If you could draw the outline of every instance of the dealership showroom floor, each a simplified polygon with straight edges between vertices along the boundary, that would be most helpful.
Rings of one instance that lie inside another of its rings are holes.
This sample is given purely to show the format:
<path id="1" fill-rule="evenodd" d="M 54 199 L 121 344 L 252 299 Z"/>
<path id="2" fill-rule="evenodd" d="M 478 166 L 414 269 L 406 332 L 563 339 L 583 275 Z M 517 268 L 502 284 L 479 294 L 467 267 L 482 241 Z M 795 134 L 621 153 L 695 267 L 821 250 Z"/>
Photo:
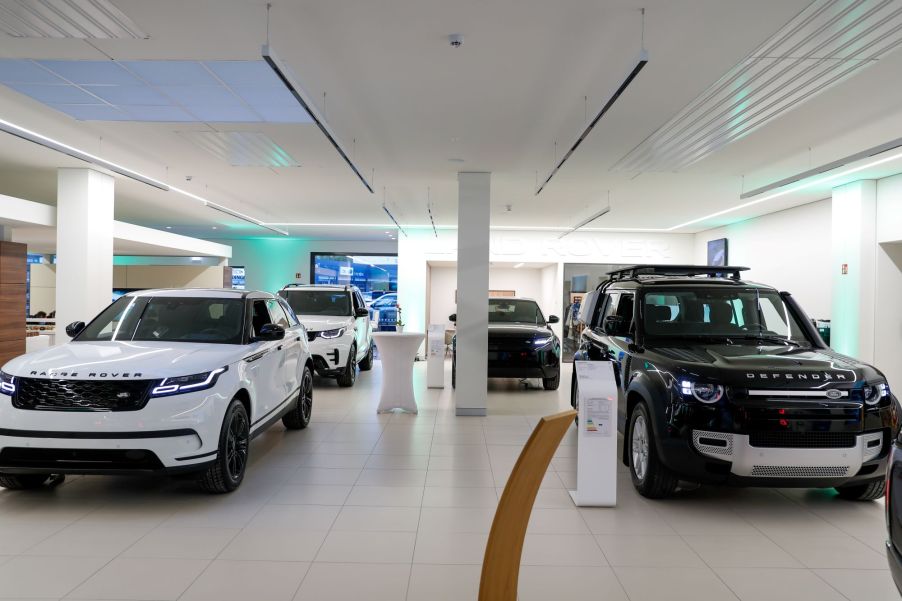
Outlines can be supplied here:
<path id="1" fill-rule="evenodd" d="M 190 485 L 146 479 L 87 477 L 69 478 L 60 488 L 32 497 L 0 492 L 0 597 L 56 599 L 289 600 L 448 601 L 476 598 L 482 555 L 500 491 L 537 419 L 570 405 L 566 393 L 521 389 L 520 382 L 503 380 L 490 385 L 489 417 L 454 418 L 449 389 L 424 391 L 419 414 L 375 415 L 374 398 L 380 382 L 379 367 L 362 376 L 350 393 L 328 382 L 317 388 L 313 422 L 306 431 L 288 432 L 278 426 L 252 443 L 249 477 L 235 494 L 211 499 Z M 702 487 L 664 502 L 648 502 L 633 492 L 628 473 L 620 469 L 617 508 L 575 508 L 567 491 L 575 486 L 575 429 L 571 427 L 552 463 L 535 503 L 522 559 L 520 599 L 651 600 L 667 598 L 758 601 L 895 599 L 897 595 L 883 558 L 883 503 L 850 504 L 820 491 Z M 424 363 L 414 372 L 417 383 L 425 384 Z"/>
<path id="2" fill-rule="evenodd" d="M 902 0 L 0 0 L 0 601 L 890 601 L 902 594 Z"/>

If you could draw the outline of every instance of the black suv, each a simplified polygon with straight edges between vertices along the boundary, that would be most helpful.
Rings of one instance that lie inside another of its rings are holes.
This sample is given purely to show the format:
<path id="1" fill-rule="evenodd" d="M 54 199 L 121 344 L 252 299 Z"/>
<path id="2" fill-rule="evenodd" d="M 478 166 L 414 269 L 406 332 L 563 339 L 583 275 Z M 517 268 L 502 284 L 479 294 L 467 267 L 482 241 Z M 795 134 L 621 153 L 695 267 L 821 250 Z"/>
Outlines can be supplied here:
<path id="1" fill-rule="evenodd" d="M 791 294 L 740 279 L 744 267 L 641 265 L 616 271 L 584 300 L 583 320 L 587 323 L 575 360 L 612 360 L 619 389 L 618 428 L 623 435 L 622 462 L 629 467 L 634 486 L 643 496 L 661 499 L 677 489 L 679 481 L 752 486 L 803 487 L 834 487 L 843 498 L 869 500 L 883 495 L 887 457 L 898 428 L 899 406 L 880 370 L 829 349 Z M 571 402 L 576 406 L 578 398 L 575 377 L 571 389 Z"/>

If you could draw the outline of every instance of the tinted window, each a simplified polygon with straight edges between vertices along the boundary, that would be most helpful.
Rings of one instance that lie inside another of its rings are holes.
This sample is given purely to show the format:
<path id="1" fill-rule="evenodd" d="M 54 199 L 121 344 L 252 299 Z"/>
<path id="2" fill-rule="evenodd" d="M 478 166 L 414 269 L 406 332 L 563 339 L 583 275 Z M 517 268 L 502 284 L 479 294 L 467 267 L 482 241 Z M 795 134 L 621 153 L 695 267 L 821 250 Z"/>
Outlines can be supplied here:
<path id="1" fill-rule="evenodd" d="M 603 303 L 599 303 L 599 318 L 593 321 L 594 327 L 603 327 L 605 318 L 613 314 L 617 306 L 617 303 L 620 297 L 620 292 L 613 292 L 605 295 Z"/>
<path id="2" fill-rule="evenodd" d="M 730 337 L 739 339 L 760 336 L 784 338 L 801 343 L 808 343 L 803 329 L 778 293 L 774 291 L 751 289 L 732 289 L 694 288 L 685 290 L 668 290 L 666 294 L 647 294 L 644 298 L 644 329 L 648 335 L 675 336 L 686 336 L 697 335 Z"/>
<path id="3" fill-rule="evenodd" d="M 386 307 L 392 307 L 396 305 L 397 299 L 395 294 L 389 294 L 381 297 L 372 303 L 372 306 L 377 308 Z"/>
<path id="4" fill-rule="evenodd" d="M 241 342 L 244 303 L 240 299 L 228 298 L 142 297 L 125 297 L 119 299 L 99 315 L 78 337 L 78 341 L 130 340 L 141 341 L 199 342 L 237 344 Z"/>
<path id="5" fill-rule="evenodd" d="M 263 326 L 272 323 L 270 314 L 266 306 L 266 302 L 262 300 L 254 300 L 251 306 L 251 337 L 255 337 L 259 335 Z"/>
<path id="6" fill-rule="evenodd" d="M 289 290 L 284 292 L 286 300 L 297 315 L 320 315 L 343 316 L 351 315 L 351 305 L 349 292 L 343 291 L 304 290 Z"/>
<path id="7" fill-rule="evenodd" d="M 545 325 L 545 320 L 536 302 L 527 300 L 505 299 L 489 299 L 489 323 L 527 323 L 532 324 Z"/>

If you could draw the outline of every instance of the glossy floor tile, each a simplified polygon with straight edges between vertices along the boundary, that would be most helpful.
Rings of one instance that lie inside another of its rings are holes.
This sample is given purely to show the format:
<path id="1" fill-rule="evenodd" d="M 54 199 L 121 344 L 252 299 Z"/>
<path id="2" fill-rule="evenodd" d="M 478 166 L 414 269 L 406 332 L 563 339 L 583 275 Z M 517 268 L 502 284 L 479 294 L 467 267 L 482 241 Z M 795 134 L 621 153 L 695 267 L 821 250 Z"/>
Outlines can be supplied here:
<path id="1" fill-rule="evenodd" d="M 378 361 L 374 370 L 361 374 L 354 389 L 338 388 L 333 381 L 316 382 L 313 421 L 305 431 L 287 432 L 278 424 L 252 442 L 250 470 L 241 489 L 230 496 L 207 496 L 188 482 L 160 478 L 72 477 L 53 491 L 23 492 L 0 491 L 0 599 L 196 601 L 261 599 L 277 601 L 459 601 L 476 599 L 483 552 L 499 496 L 523 446 L 539 417 L 567 408 L 570 390 L 521 389 L 515 381 L 491 381 L 488 417 L 455 418 L 452 389 L 425 389 L 425 364 L 414 367 L 420 414 L 375 414 L 381 375 Z M 576 479 L 575 429 L 571 428 L 554 458 L 537 497 L 523 553 L 519 598 L 523 601 L 567 600 L 646 601 L 682 599 L 721 601 L 882 601 L 898 598 L 883 556 L 883 502 L 848 503 L 828 491 L 700 487 L 664 501 L 649 501 L 634 493 L 627 470 L 618 465 L 619 502 L 617 508 L 576 508 L 567 492 Z M 569 364 L 562 381 L 569 382 Z"/>

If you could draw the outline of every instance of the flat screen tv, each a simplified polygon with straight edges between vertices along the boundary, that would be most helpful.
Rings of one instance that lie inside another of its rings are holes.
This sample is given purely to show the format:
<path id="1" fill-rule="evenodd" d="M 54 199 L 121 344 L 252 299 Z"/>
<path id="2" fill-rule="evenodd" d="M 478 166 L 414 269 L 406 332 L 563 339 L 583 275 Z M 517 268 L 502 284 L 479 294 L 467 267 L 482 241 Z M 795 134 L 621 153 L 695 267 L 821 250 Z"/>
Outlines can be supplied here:
<path id="1" fill-rule="evenodd" d="M 724 266 L 728 264 L 728 238 L 709 240 L 707 243 L 707 264 L 710 266 Z"/>
<path id="2" fill-rule="evenodd" d="M 588 275 L 576 275 L 571 277 L 571 292 L 586 292 L 588 284 Z"/>

